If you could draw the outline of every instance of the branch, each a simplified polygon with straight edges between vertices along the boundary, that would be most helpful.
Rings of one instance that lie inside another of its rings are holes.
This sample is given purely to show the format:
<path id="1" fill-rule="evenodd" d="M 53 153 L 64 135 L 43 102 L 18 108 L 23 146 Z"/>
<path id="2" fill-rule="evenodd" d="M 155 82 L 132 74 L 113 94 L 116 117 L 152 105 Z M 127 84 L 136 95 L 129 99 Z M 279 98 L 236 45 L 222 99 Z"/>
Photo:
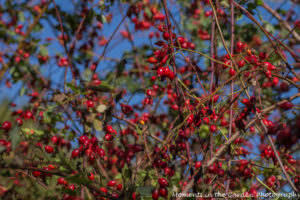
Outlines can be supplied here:
<path id="1" fill-rule="evenodd" d="M 285 20 L 283 20 L 281 16 L 268 5 L 264 3 L 262 5 L 263 9 L 264 8 L 272 14 L 279 22 L 283 24 L 284 27 L 289 31 L 290 31 L 293 36 L 294 39 L 299 43 L 300 43 L 300 37 L 295 30 L 294 32 L 293 29 Z"/>
<path id="2" fill-rule="evenodd" d="M 64 32 L 63 25 L 60 15 L 59 11 L 55 2 L 55 0 L 52 0 L 52 2 L 53 2 L 57 17 L 60 25 L 60 29 L 62 34 L 63 44 L 65 50 L 68 57 L 68 62 L 70 66 L 70 68 L 72 75 L 72 80 L 74 84 L 76 84 L 75 81 L 75 77 L 74 68 L 70 53 L 69 52 L 64 36 Z"/>

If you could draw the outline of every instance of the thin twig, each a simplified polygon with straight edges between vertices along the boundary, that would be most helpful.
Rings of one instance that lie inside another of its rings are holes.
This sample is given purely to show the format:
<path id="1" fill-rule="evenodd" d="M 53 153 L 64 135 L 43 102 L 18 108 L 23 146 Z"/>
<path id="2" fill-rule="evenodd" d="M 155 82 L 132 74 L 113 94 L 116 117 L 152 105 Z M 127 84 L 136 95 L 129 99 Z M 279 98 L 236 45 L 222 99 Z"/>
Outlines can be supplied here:
<path id="1" fill-rule="evenodd" d="M 60 30 L 62 35 L 63 45 L 66 53 L 68 57 L 68 63 L 70 66 L 70 68 L 72 76 L 72 81 L 74 85 L 76 85 L 75 78 L 74 68 L 71 56 L 69 51 L 67 45 L 64 35 L 63 23 L 61 17 L 60 18 L 60 13 L 57 6 L 55 2 L 55 0 L 52 0 L 52 2 L 53 2 L 56 13 L 60 26 Z M 66 72 L 64 73 L 66 74 Z M 66 77 L 66 75 L 64 76 Z"/>

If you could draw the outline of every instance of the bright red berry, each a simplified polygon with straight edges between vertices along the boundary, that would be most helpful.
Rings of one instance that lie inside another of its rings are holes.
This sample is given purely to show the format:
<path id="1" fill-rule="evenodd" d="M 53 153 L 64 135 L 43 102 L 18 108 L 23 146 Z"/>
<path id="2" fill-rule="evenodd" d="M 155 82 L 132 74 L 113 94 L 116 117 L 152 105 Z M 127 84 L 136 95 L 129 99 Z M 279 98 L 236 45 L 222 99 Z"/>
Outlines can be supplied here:
<path id="1" fill-rule="evenodd" d="M 52 146 L 48 145 L 47 144 L 44 148 L 47 153 L 53 153 L 54 152 L 54 148 Z"/>
<path id="2" fill-rule="evenodd" d="M 159 197 L 159 192 L 156 188 L 152 193 L 152 198 L 153 200 L 157 200 Z"/>
<path id="3" fill-rule="evenodd" d="M 198 160 L 195 164 L 195 168 L 197 169 L 201 167 L 202 165 L 203 164 L 199 161 Z"/>
<path id="4" fill-rule="evenodd" d="M 168 181 L 164 178 L 160 178 L 159 177 L 158 182 L 161 187 L 165 187 L 168 186 Z"/>
<path id="5" fill-rule="evenodd" d="M 37 177 L 41 175 L 41 172 L 39 171 L 34 171 L 32 172 L 33 176 Z"/>
<path id="6" fill-rule="evenodd" d="M 211 125 L 210 127 L 210 131 L 214 133 L 215 132 L 217 131 L 217 126 L 215 125 Z"/>
<path id="7" fill-rule="evenodd" d="M 78 157 L 80 152 L 79 149 L 74 149 L 72 152 L 71 157 L 74 158 Z"/>
<path id="8" fill-rule="evenodd" d="M 93 173 L 91 173 L 88 175 L 88 179 L 92 181 L 96 178 L 95 177 Z"/>
<path id="9" fill-rule="evenodd" d="M 116 181 L 114 180 L 110 180 L 107 184 L 107 186 L 112 187 L 116 185 Z"/>
<path id="10" fill-rule="evenodd" d="M 1 128 L 5 130 L 5 131 L 9 131 L 11 129 L 12 125 L 13 124 L 9 121 L 4 121 L 2 124 Z"/>
<path id="11" fill-rule="evenodd" d="M 244 60 L 240 60 L 239 62 L 238 60 L 238 65 L 239 67 L 243 67 L 245 65 L 245 61 Z"/>

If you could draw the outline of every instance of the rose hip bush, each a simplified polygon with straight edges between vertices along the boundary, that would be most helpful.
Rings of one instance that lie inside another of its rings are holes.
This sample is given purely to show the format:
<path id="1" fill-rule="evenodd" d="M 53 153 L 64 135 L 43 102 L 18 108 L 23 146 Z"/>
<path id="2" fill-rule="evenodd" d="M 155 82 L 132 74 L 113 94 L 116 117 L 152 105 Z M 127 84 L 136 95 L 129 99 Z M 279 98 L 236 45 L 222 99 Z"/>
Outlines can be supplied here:
<path id="1" fill-rule="evenodd" d="M 1 64 L 0 72 L 1 90 L 2 101 L 0 123 L 0 199 L 182 199 L 172 193 L 240 193 L 256 199 L 258 192 L 300 192 L 299 144 L 300 134 L 299 94 L 300 38 L 299 1 L 274 2 L 270 1 L 221 0 L 217 1 L 207 0 L 178 1 L 88 0 L 60 1 L 50 0 L 22 1 L 5 1 L 0 4 Z"/>

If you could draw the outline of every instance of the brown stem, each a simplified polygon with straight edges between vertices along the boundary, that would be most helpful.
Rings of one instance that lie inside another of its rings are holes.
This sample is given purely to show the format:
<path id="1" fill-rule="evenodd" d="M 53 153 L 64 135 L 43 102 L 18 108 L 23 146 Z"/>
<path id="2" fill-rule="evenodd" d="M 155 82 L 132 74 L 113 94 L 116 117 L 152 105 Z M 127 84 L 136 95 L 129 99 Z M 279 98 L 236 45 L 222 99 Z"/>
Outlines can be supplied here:
<path id="1" fill-rule="evenodd" d="M 269 143 L 270 143 L 279 164 L 283 172 L 294 191 L 298 192 L 298 190 L 293 183 L 290 178 L 286 171 L 278 154 L 275 146 L 270 136 L 268 136 Z M 216 22 L 222 41 L 224 46 L 227 53 L 230 54 L 230 53 L 226 45 L 221 29 L 217 19 L 216 18 Z M 267 134 L 268 130 L 266 126 L 263 122 L 260 115 L 259 115 L 257 111 L 255 113 L 260 123 L 263 128 L 265 133 Z M 238 69 L 231 55 L 229 55 L 232 62 L 233 62 L 235 70 L 238 71 Z M 245 88 L 245 84 L 240 76 L 239 79 L 243 87 L 244 88 Z M 216 17 L 216 12 L 210 0 L 210 3 L 213 9 L 213 12 Z M 248 98 L 249 100 L 250 98 L 250 96 L 248 91 L 246 89 L 245 91 Z M 273 40 L 272 43 L 273 45 Z"/>
<path id="2" fill-rule="evenodd" d="M 213 17 L 212 26 L 210 46 L 210 53 L 212 58 L 215 58 L 215 22 L 216 20 L 214 15 Z M 213 92 L 214 88 L 214 83 L 215 67 L 215 63 L 212 59 L 211 61 L 211 69 L 210 86 L 210 95 Z M 210 158 L 212 158 L 213 154 L 213 147 L 214 143 L 213 132 L 210 131 Z"/>
<path id="3" fill-rule="evenodd" d="M 284 20 L 282 18 L 278 13 L 279 12 L 274 11 L 270 6 L 264 3 L 262 5 L 263 9 L 264 8 L 272 14 L 279 22 L 283 24 L 283 25 L 287 30 L 292 32 L 293 38 L 299 43 L 300 41 L 300 37 L 297 33 L 296 31 L 293 31 L 292 30 L 292 27 Z"/>
<path id="4" fill-rule="evenodd" d="M 178 109 L 179 107 L 180 120 L 183 121 L 183 113 L 180 98 L 179 86 L 177 78 L 177 70 L 176 68 L 174 56 L 173 55 L 172 57 L 171 61 L 173 69 L 175 76 L 175 86 L 177 99 Z M 170 43 L 171 47 L 173 47 L 173 33 L 171 23 L 169 16 L 168 7 L 167 9 L 167 4 L 166 0 L 163 0 L 163 5 L 167 21 L 167 27 L 170 37 Z M 171 54 L 174 55 L 173 54 L 174 50 L 175 49 L 171 48 Z"/>
<path id="5" fill-rule="evenodd" d="M 127 16 L 124 16 L 113 32 L 110 36 L 106 44 L 105 45 L 101 55 L 95 63 L 96 67 L 94 71 L 94 73 L 95 73 L 98 66 L 101 61 L 104 57 L 106 52 L 109 45 L 112 40 L 112 39 L 117 32 L 121 25 L 125 20 Z"/>
<path id="6" fill-rule="evenodd" d="M 234 27 L 235 23 L 234 12 L 234 8 L 232 3 L 230 3 L 231 27 L 231 33 L 230 48 L 230 52 L 233 56 L 234 50 Z M 230 110 L 229 123 L 229 127 L 228 138 L 230 138 L 232 134 L 233 118 L 233 108 L 231 103 Z M 226 196 L 228 195 L 230 183 L 230 177 L 227 175 L 226 187 L 225 192 Z M 231 100 L 229 101 L 233 102 L 234 98 L 234 94 L 233 96 L 234 90 L 234 84 L 233 79 L 231 83 L 230 90 L 232 95 L 231 96 Z M 229 156 L 227 164 L 228 166 L 228 171 L 229 171 L 231 167 L 230 154 L 230 148 L 228 152 L 229 154 Z"/>
<path id="7" fill-rule="evenodd" d="M 71 56 L 69 51 L 67 45 L 64 35 L 63 23 L 62 22 L 60 15 L 60 13 L 55 2 L 55 0 L 52 0 L 52 2 L 53 2 L 56 13 L 60 26 L 60 30 L 62 35 L 63 43 L 64 48 L 66 53 L 67 54 L 71 72 L 72 76 L 72 80 L 73 84 L 77 85 L 76 84 L 75 81 L 75 77 L 74 68 Z M 66 75 L 66 72 L 65 73 Z"/>
<path id="8" fill-rule="evenodd" d="M 33 180 L 34 180 L 40 185 L 46 189 L 48 192 L 49 190 L 49 189 L 47 185 L 46 185 L 37 178 L 36 178 L 33 176 L 27 173 L 22 170 L 16 170 L 16 172 L 19 172 L 27 176 Z M 59 198 L 55 191 L 52 190 L 52 191 L 54 195 L 57 199 Z"/>

